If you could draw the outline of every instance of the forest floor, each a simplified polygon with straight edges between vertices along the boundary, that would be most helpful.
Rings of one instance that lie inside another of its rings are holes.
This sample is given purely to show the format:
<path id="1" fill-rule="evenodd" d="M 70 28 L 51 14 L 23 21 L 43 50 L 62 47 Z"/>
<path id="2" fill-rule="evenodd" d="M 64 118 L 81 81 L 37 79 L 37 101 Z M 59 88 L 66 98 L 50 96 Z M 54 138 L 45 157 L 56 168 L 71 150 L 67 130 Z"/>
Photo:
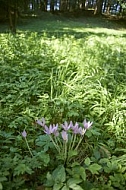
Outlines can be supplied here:
<path id="1" fill-rule="evenodd" d="M 103 16 L 99 17 L 84 15 L 86 16 L 66 15 L 60 15 L 48 13 L 43 13 L 38 15 L 32 14 L 29 16 L 22 16 L 24 17 L 18 19 L 17 24 L 17 32 L 46 32 L 51 34 L 52 32 L 55 33 L 69 34 L 73 33 L 77 35 L 82 35 L 83 32 L 97 33 L 101 34 L 106 32 L 111 34 L 118 33 L 122 34 L 126 32 L 126 21 L 124 20 L 118 19 L 115 17 L 109 17 Z M 0 33 L 8 32 L 9 30 L 9 26 L 7 21 L 5 22 L 0 22 Z"/>

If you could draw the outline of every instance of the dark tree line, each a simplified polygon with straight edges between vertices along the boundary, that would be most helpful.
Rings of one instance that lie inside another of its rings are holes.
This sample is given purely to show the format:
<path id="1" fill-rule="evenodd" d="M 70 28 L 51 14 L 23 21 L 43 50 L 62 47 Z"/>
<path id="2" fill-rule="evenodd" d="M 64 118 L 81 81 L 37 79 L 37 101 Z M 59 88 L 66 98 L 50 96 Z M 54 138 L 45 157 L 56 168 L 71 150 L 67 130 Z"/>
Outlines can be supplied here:
<path id="1" fill-rule="evenodd" d="M 105 12 L 105 10 L 107 10 L 111 9 L 115 9 L 119 7 L 120 6 L 119 10 L 121 13 L 124 3 L 126 6 L 126 0 L 22 0 L 22 9 L 26 11 L 31 10 L 35 11 L 36 10 L 49 11 L 53 12 L 56 11 L 60 11 L 64 12 L 81 10 L 94 9 L 94 14 L 101 14 L 103 11 L 103 7 Z M 115 6 L 115 7 L 113 6 L 114 4 Z"/>
<path id="2" fill-rule="evenodd" d="M 7 18 L 8 18 L 9 22 L 10 30 L 14 33 L 16 32 L 16 28 L 17 18 L 18 18 L 20 14 L 25 13 L 34 12 L 39 10 L 40 11 L 51 11 L 52 13 L 56 11 L 64 12 L 74 12 L 79 11 L 92 10 L 94 13 L 94 15 L 99 15 L 103 13 L 109 13 L 112 11 L 117 11 L 121 13 L 122 12 L 123 13 L 126 8 L 126 0 L 0 0 L 0 16 L 3 15 Z"/>

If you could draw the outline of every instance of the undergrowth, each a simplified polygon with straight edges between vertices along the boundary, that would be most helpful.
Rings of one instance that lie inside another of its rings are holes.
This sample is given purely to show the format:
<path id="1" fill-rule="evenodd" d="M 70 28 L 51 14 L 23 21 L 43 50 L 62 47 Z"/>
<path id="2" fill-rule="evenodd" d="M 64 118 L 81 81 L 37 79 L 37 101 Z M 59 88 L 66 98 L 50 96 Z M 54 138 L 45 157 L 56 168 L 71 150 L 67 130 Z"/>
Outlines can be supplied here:
<path id="1" fill-rule="evenodd" d="M 87 139 L 81 144 L 82 148 L 87 146 L 86 150 L 80 154 L 79 160 L 88 157 L 88 161 L 84 162 L 86 167 L 89 167 L 90 163 L 96 163 L 102 168 L 93 173 L 91 169 L 87 169 L 86 180 L 81 181 L 81 189 L 116 189 L 124 190 L 126 176 L 125 172 L 126 168 L 126 154 L 125 150 L 126 142 L 125 130 L 126 122 L 126 42 L 123 37 L 114 35 L 105 35 L 99 36 L 94 34 L 86 36 L 82 38 L 77 38 L 73 35 L 65 34 L 57 38 L 56 36 L 48 37 L 48 33 L 43 34 L 34 32 L 35 33 L 21 33 L 14 36 L 10 34 L 0 34 L 0 71 L 1 75 L 0 92 L 0 139 L 1 147 L 0 172 L 1 189 L 34 189 L 41 184 L 45 183 L 47 171 L 53 171 L 56 165 L 52 151 L 49 159 L 49 150 L 40 158 L 37 157 L 31 158 L 27 152 L 27 148 L 21 136 L 21 132 L 26 129 L 29 137 L 28 139 L 30 146 L 39 152 L 42 147 L 36 143 L 35 139 L 41 142 L 40 138 L 43 133 L 41 129 L 37 126 L 36 121 L 38 118 L 45 117 L 48 124 L 51 123 L 62 123 L 66 121 L 81 122 L 85 117 L 93 122 L 93 127 L 92 132 L 87 133 Z M 73 187 L 70 189 L 78 189 Z"/>

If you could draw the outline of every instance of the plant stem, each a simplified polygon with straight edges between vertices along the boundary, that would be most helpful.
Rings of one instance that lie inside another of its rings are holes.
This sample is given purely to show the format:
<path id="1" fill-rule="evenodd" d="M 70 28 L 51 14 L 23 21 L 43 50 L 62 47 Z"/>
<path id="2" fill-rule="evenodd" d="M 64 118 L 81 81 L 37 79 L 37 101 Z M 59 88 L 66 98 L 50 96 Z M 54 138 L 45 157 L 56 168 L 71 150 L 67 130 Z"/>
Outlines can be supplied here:
<path id="1" fill-rule="evenodd" d="M 58 152 L 59 154 L 60 152 L 60 148 L 59 147 L 55 142 L 51 136 L 50 134 L 49 136 L 55 147 Z"/>
<path id="2" fill-rule="evenodd" d="M 65 140 L 64 145 L 64 164 L 66 164 L 67 156 L 67 142 Z"/>
<path id="3" fill-rule="evenodd" d="M 25 138 L 26 144 L 31 155 L 33 158 L 33 155 L 30 148 L 26 137 Z"/>
<path id="4" fill-rule="evenodd" d="M 59 150 L 59 152 L 61 152 L 62 146 L 60 139 L 58 137 L 54 136 L 55 142 L 55 143 L 57 146 Z"/>
<path id="5" fill-rule="evenodd" d="M 71 149 L 72 142 L 73 140 L 74 134 L 72 134 L 72 135 L 69 146 L 68 151 L 72 150 Z"/>
<path id="6" fill-rule="evenodd" d="M 76 133 L 73 140 L 73 142 L 71 147 L 71 151 L 74 147 L 74 146 L 76 139 Z"/>
<path id="7" fill-rule="evenodd" d="M 84 136 L 82 136 L 82 139 L 81 137 L 76 147 L 75 146 L 75 150 L 77 150 Z"/>

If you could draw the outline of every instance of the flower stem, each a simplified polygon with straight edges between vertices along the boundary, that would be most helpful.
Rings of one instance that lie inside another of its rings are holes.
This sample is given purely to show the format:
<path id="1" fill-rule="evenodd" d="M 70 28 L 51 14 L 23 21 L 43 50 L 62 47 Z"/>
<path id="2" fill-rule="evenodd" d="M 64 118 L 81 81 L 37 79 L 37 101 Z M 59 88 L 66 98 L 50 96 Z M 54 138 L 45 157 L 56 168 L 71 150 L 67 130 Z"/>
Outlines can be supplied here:
<path id="1" fill-rule="evenodd" d="M 75 150 L 77 150 L 83 138 L 83 135 L 82 138 L 81 137 L 76 147 L 75 146 Z"/>
<path id="2" fill-rule="evenodd" d="M 75 144 L 76 138 L 76 133 L 73 139 L 73 144 L 72 142 L 71 151 L 73 149 Z"/>
<path id="3" fill-rule="evenodd" d="M 31 155 L 33 158 L 33 155 L 30 148 L 26 137 L 25 138 L 26 144 Z"/>
<path id="4" fill-rule="evenodd" d="M 69 145 L 68 151 L 72 150 L 71 149 L 72 143 L 74 135 L 75 134 L 72 134 Z"/>
<path id="5" fill-rule="evenodd" d="M 58 152 L 59 153 L 60 153 L 60 149 L 56 142 L 54 141 L 51 135 L 49 135 L 49 136 L 55 147 Z"/>
<path id="6" fill-rule="evenodd" d="M 64 145 L 64 164 L 66 164 L 67 156 L 67 142 L 65 140 Z"/>
<path id="7" fill-rule="evenodd" d="M 55 141 L 55 145 L 56 143 L 58 150 L 59 148 L 59 154 L 61 151 L 62 146 L 61 142 L 58 137 L 54 136 Z"/>

